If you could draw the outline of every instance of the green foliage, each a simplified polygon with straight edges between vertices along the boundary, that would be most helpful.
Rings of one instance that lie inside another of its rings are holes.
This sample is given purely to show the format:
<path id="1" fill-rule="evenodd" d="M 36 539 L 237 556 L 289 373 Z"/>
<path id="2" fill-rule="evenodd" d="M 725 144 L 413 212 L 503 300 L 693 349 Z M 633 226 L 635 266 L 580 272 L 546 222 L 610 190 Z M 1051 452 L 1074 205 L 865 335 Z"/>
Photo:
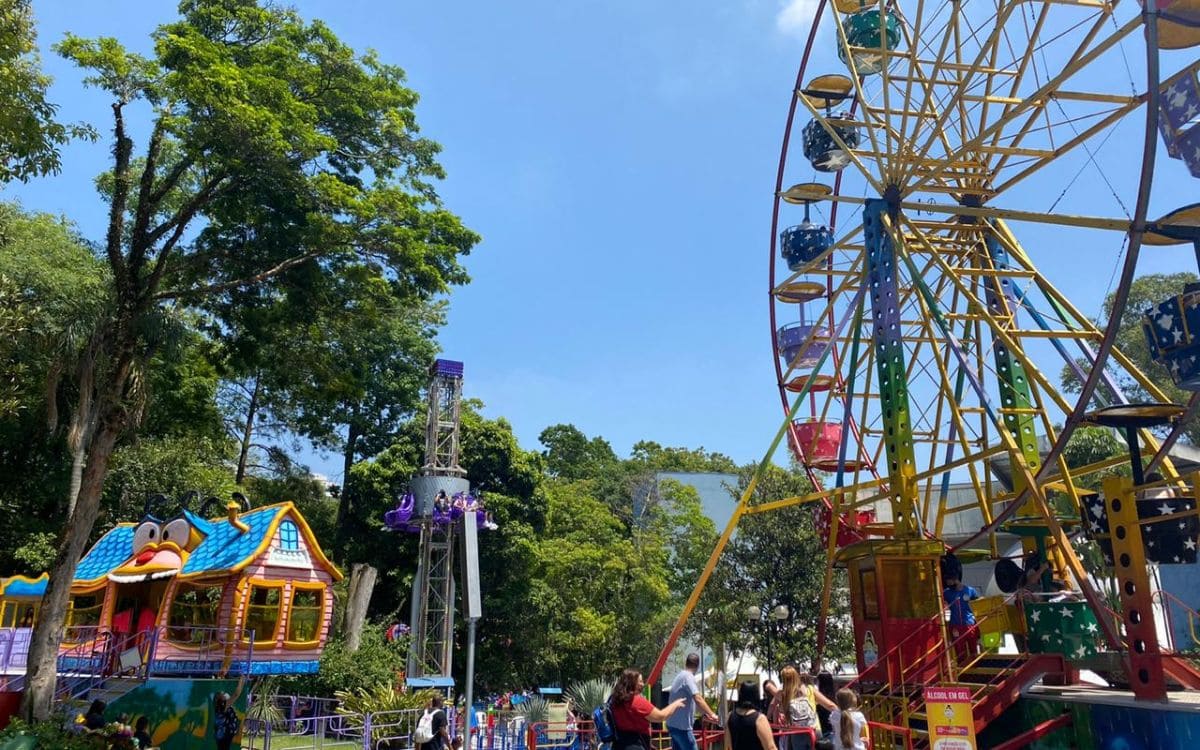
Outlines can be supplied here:
<path id="1" fill-rule="evenodd" d="M 52 562 L 55 554 L 55 534 L 51 532 L 31 532 L 22 539 L 20 544 L 12 550 L 11 555 L 18 565 L 18 569 L 28 574 L 46 570 Z"/>
<path id="2" fill-rule="evenodd" d="M 353 692 L 372 689 L 375 685 L 393 685 L 397 681 L 397 673 L 404 670 L 407 648 L 406 642 L 388 643 L 384 636 L 384 626 L 368 623 L 363 632 L 359 649 L 352 653 L 346 650 L 344 642 L 338 636 L 330 640 L 321 657 L 319 671 L 315 674 L 283 678 L 278 686 L 281 693 L 296 694 L 327 697 L 332 696 L 339 690 Z"/>
<path id="3" fill-rule="evenodd" d="M 598 677 L 574 682 L 568 685 L 564 692 L 573 712 L 578 716 L 590 716 L 595 709 L 604 705 L 607 701 L 612 689 L 614 681 Z"/>
<path id="4" fill-rule="evenodd" d="M 77 390 L 62 376 L 84 357 L 98 317 L 112 299 L 109 275 L 76 234 L 73 227 L 58 217 L 25 212 L 12 203 L 0 203 L 0 320 L 0 329 L 0 398 L 9 408 L 0 407 L 0 464 L 7 479 L 0 489 L 0 511 L 9 522 L 8 533 L 0 536 L 0 571 L 39 573 L 54 553 L 46 549 L 61 529 L 71 465 L 69 439 L 77 433 L 58 416 L 63 406 L 77 400 Z M 9 319 L 4 306 L 14 306 L 19 315 Z"/>
<path id="5" fill-rule="evenodd" d="M 703 472 L 736 473 L 739 468 L 731 458 L 716 452 L 706 451 L 702 448 L 695 449 L 664 447 L 653 441 L 640 441 L 633 446 L 630 462 L 645 469 L 660 472 Z"/>
<path id="6" fill-rule="evenodd" d="M 338 707 L 338 712 L 346 717 L 357 713 L 361 719 L 362 715 L 368 713 L 409 710 L 425 707 L 437 691 L 429 689 L 408 692 L 396 690 L 391 683 L 380 683 L 374 685 L 347 690 L 339 690 L 334 695 L 342 702 Z"/>
<path id="7" fill-rule="evenodd" d="M 4 729 L 0 731 L 0 746 L 4 746 L 14 738 L 22 736 L 33 736 L 37 741 L 35 748 L 39 750 L 96 750 L 98 744 L 91 736 L 74 732 L 67 728 L 61 716 L 53 719 L 31 724 L 16 718 Z"/>
<path id="8" fill-rule="evenodd" d="M 768 625 L 750 623 L 746 615 L 747 608 L 785 604 L 790 616 L 769 634 L 773 665 L 789 664 L 808 665 L 816 656 L 817 621 L 826 618 L 827 638 L 823 661 L 844 661 L 853 651 L 848 591 L 843 571 L 835 571 L 830 610 L 822 613 L 821 602 L 825 571 L 828 564 L 827 550 L 815 528 L 812 507 L 793 507 L 742 517 L 736 535 L 721 558 L 698 607 L 693 630 L 706 644 L 746 645 L 765 662 L 767 657 Z M 770 466 L 761 478 L 751 499 L 752 504 L 805 494 L 811 487 L 801 472 Z M 752 473 L 752 468 L 743 469 L 740 484 L 744 488 Z"/>
<path id="9" fill-rule="evenodd" d="M 61 124 L 55 120 L 57 107 L 46 99 L 51 79 L 41 72 L 36 40 L 35 25 L 29 0 L 4 0 L 0 5 L 0 99 L 0 183 L 55 173 L 60 169 L 59 149 L 73 137 L 91 137 L 92 133 L 85 128 Z"/>
<path id="10" fill-rule="evenodd" d="M 260 679 L 254 686 L 251 692 L 253 700 L 248 707 L 246 713 L 246 719 L 268 724 L 272 724 L 282 720 L 284 716 L 283 712 L 277 704 L 276 699 L 279 693 L 279 687 L 280 681 L 278 677 L 273 676 Z"/>
<path id="11" fill-rule="evenodd" d="M 388 682 L 350 690 L 340 690 L 335 693 L 340 702 L 336 709 L 351 732 L 360 735 L 364 732 L 364 717 L 368 714 L 412 710 L 426 707 L 437 691 L 431 690 L 404 692 L 397 690 Z M 372 728 L 370 746 L 374 748 L 399 748 L 408 746 L 408 738 L 396 738 L 396 726 Z"/>
<path id="12" fill-rule="evenodd" d="M 544 723 L 550 721 L 550 713 L 549 702 L 543 697 L 536 695 L 527 696 L 522 703 L 515 707 L 515 713 L 524 719 L 527 726 L 536 723 Z"/>
<path id="13" fill-rule="evenodd" d="M 572 424 L 558 424 L 546 428 L 539 436 L 539 442 L 546 448 L 542 453 L 546 470 L 552 476 L 565 480 L 594 479 L 617 468 L 618 459 L 610 444 L 601 437 L 589 438 Z"/>
<path id="14" fill-rule="evenodd" d="M 32 296 L 25 293 L 7 277 L 0 273 L 0 374 L 0 408 L 0 418 L 11 416 L 28 406 L 27 400 L 21 399 L 22 383 L 28 376 L 28 365 L 20 359 L 17 344 L 28 331 L 37 311 Z"/>
<path id="15" fill-rule="evenodd" d="M 1069 468 L 1078 469 L 1117 456 L 1128 457 L 1128 447 L 1110 429 L 1099 427 L 1080 427 L 1073 432 L 1064 450 L 1064 458 Z M 1101 470 L 1091 472 L 1086 475 L 1073 478 L 1077 485 L 1090 490 L 1099 490 L 1105 477 L 1119 475 L 1128 475 L 1130 471 L 1127 460 L 1116 466 Z"/>
<path id="16" fill-rule="evenodd" d="M 263 361 L 232 356 L 230 346 L 302 357 L 316 365 L 315 398 L 307 414 L 349 428 L 344 452 L 348 467 L 365 452 L 379 450 L 359 432 L 358 418 L 385 437 L 416 400 L 414 373 L 432 350 L 429 340 L 442 317 L 435 298 L 469 279 L 459 261 L 480 239 L 441 204 L 434 184 L 445 175 L 437 160 L 438 144 L 420 136 L 414 110 L 418 96 L 404 84 L 404 72 L 370 52 L 359 55 L 319 22 L 308 22 L 281 5 L 240 0 L 183 0 L 179 19 L 155 30 L 151 54 L 130 53 L 117 39 L 66 36 L 54 49 L 82 69 L 85 83 L 100 89 L 109 101 L 99 112 L 112 136 L 110 170 L 98 180 L 110 221 L 98 253 L 111 277 L 109 302 L 89 330 L 85 355 L 63 379 L 73 393 L 70 449 L 75 469 L 67 483 L 75 520 L 64 532 L 52 577 L 69 579 L 99 511 L 113 445 L 138 433 L 152 403 L 157 359 L 174 332 L 196 326 L 199 314 L 207 338 L 238 366 L 261 365 Z M 39 633 L 58 632 L 66 601 L 55 593 L 38 625 Z M 287 326 L 249 317 L 251 312 L 273 313 L 286 302 Z M 31 715 L 45 716 L 52 695 L 42 689 L 32 698 Z M 125 120 L 136 101 L 151 120 L 131 129 Z M 400 349 L 409 367 L 396 368 L 387 348 Z M 305 349 L 291 353 L 272 337 L 277 330 L 286 344 L 305 343 Z M 143 147 L 135 148 L 133 133 L 147 133 Z M 342 511 L 350 511 L 350 494 L 342 493 Z M 281 356 L 276 370 L 293 365 Z M 238 378 L 254 371 L 232 368 Z"/>
<path id="17" fill-rule="evenodd" d="M 140 440 L 117 450 L 112 459 L 105 495 L 105 507 L 112 523 L 140 519 L 146 497 L 159 491 L 173 498 L 192 490 L 199 491 L 201 498 L 213 495 L 224 499 L 238 489 L 232 480 L 228 442 L 192 436 L 166 436 Z"/>

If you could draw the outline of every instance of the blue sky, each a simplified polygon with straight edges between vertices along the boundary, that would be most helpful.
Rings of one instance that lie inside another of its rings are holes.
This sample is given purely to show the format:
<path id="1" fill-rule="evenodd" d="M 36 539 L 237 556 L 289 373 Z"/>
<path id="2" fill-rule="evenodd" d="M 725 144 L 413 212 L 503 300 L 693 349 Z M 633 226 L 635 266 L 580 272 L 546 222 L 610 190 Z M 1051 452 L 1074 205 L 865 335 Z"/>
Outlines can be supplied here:
<path id="1" fill-rule="evenodd" d="M 386 61 L 404 66 L 421 99 L 417 115 L 425 134 L 443 144 L 448 180 L 440 187 L 445 203 L 485 238 L 467 261 L 474 282 L 453 294 L 449 324 L 440 337 L 446 356 L 466 361 L 466 393 L 486 401 L 488 415 L 508 417 L 526 448 L 545 426 L 564 421 L 608 438 L 622 454 L 638 439 L 719 450 L 742 462 L 759 458 L 780 423 L 767 316 L 767 251 L 774 177 L 786 110 L 811 11 L 808 0 L 700 0 L 686 4 L 640 0 L 419 3 L 345 0 L 295 3 L 305 17 L 324 19 L 350 46 L 377 49 Z M 149 31 L 174 16 L 174 2 L 34 0 L 43 47 L 69 30 L 86 36 L 115 35 L 133 48 L 146 48 Z M 108 143 L 70 146 L 61 175 L 6 190 L 30 208 L 68 214 L 91 236 L 100 237 L 104 212 L 90 181 L 106 164 Z M 105 97 L 81 88 L 78 73 L 49 52 L 44 56 L 63 118 L 107 126 Z M 1084 268 L 1063 262 L 1064 290 L 1093 314 L 1109 284 L 1114 254 Z M 312 456 L 313 468 L 336 478 L 338 459 Z M 1150 258 L 1145 270 L 1184 269 L 1176 254 L 1172 260 Z M 833 53 L 821 57 L 841 71 Z M 1178 161 L 1168 169 L 1186 175 Z"/>

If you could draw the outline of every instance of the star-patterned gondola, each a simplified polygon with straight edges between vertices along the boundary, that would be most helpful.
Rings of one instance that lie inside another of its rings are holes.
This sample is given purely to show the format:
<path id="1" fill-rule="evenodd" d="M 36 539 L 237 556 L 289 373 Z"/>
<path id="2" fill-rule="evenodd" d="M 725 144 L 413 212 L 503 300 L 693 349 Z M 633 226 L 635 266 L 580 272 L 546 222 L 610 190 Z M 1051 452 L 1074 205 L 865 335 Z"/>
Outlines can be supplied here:
<path id="1" fill-rule="evenodd" d="M 1158 564 L 1189 564 L 1197 562 L 1197 546 L 1200 535 L 1200 520 L 1195 513 L 1189 516 L 1142 524 L 1141 533 L 1147 561 Z M 1099 543 L 1107 565 L 1114 565 L 1109 523 L 1103 499 L 1099 494 L 1085 497 L 1083 520 L 1084 532 Z M 1193 498 L 1178 498 L 1160 490 L 1152 497 L 1146 497 L 1137 501 L 1138 517 L 1144 521 L 1160 516 L 1168 516 L 1196 509 Z"/>

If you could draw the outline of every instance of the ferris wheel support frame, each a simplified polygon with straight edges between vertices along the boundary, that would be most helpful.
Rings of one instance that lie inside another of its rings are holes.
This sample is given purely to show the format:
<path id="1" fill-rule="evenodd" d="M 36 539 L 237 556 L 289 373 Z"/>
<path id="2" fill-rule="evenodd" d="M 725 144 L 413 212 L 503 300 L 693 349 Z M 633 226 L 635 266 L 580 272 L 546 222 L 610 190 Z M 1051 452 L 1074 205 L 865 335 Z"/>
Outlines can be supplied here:
<path id="1" fill-rule="evenodd" d="M 1109 323 L 1095 357 L 1094 365 L 1081 387 L 1076 407 L 1068 417 L 1035 480 L 1040 478 L 1063 452 L 1070 437 L 1080 424 L 1101 377 L 1106 362 L 1115 342 L 1120 320 L 1128 302 L 1129 290 L 1134 276 L 1144 233 L 1152 227 L 1146 222 L 1150 191 L 1156 158 L 1159 114 L 1159 60 L 1157 40 L 1157 9 L 1154 2 L 1146 2 L 1141 15 L 1146 37 L 1147 95 L 1142 167 L 1139 178 L 1139 188 L 1133 217 L 1129 226 L 1129 241 L 1121 274 L 1110 311 Z M 1030 492 L 1030 488 L 1025 488 L 1011 506 L 969 538 L 953 548 L 960 549 L 995 531 L 998 526 L 1009 518 Z"/>
<path id="2" fill-rule="evenodd" d="M 1080 423 L 1093 398 L 1097 398 L 1096 389 L 1102 381 L 1118 399 L 1120 392 L 1104 370 L 1104 365 L 1112 352 L 1119 321 L 1128 302 L 1129 288 L 1137 262 L 1143 234 L 1155 225 L 1145 222 L 1154 167 L 1159 114 L 1157 23 L 1157 10 L 1150 1 L 1139 18 L 1133 19 L 1097 45 L 1087 49 L 1101 29 L 1101 23 L 1109 18 L 1111 10 L 1106 9 L 1072 59 L 1056 76 L 1047 81 L 1035 93 L 1016 103 L 1005 102 L 1002 117 L 969 141 L 964 137 L 960 147 L 945 158 L 952 159 L 971 149 L 983 147 L 990 138 L 993 146 L 998 142 L 1006 125 L 1027 112 L 1029 117 L 1016 136 L 1023 139 L 1050 94 L 1073 74 L 1130 34 L 1138 25 L 1142 25 L 1147 39 L 1147 90 L 1143 100 L 1147 107 L 1143 146 L 1143 157 L 1133 218 L 1124 220 L 1095 217 L 1076 217 L 1040 214 L 987 206 L 983 202 L 992 195 L 981 195 L 982 200 L 972 205 L 946 205 L 904 201 L 900 195 L 891 196 L 894 207 L 920 211 L 936 211 L 961 216 L 974 216 L 986 219 L 1009 219 L 1019 221 L 1036 221 L 1063 226 L 1075 226 L 1085 228 L 1118 230 L 1128 233 L 1129 240 L 1121 275 L 1114 297 L 1109 320 L 1094 355 L 1082 339 L 1078 340 L 1094 366 L 1082 379 L 1081 388 L 1074 407 L 1070 411 L 1045 460 L 1031 472 L 1030 466 L 1014 460 L 1014 474 L 1020 486 L 1006 508 L 993 518 L 987 519 L 983 527 L 964 542 L 956 546 L 956 550 L 973 543 L 983 536 L 992 534 L 1020 508 L 1031 502 L 1045 519 L 1051 535 L 1062 550 L 1070 547 L 1064 530 L 1055 517 L 1045 495 L 1043 484 L 1053 478 L 1052 467 L 1063 466 L 1062 454 L 1067 442 Z M 775 437 L 767 454 L 757 467 L 701 577 L 693 591 L 650 676 L 651 680 L 657 678 L 686 621 L 691 614 L 720 555 L 742 516 L 805 502 L 823 501 L 832 509 L 829 542 L 831 552 L 836 549 L 837 534 L 845 493 L 841 486 L 841 471 L 838 472 L 839 491 L 819 490 L 808 496 L 769 502 L 751 507 L 748 503 L 767 464 L 785 433 L 795 434 L 793 420 L 801 404 L 810 393 L 810 383 L 803 387 L 793 403 L 789 403 L 782 367 L 777 356 L 775 366 L 781 397 L 787 417 Z M 789 143 L 798 99 L 814 114 L 834 141 L 840 145 L 867 181 L 879 187 L 873 175 L 858 157 L 829 126 L 805 98 L 799 94 L 817 31 L 815 22 L 811 29 L 791 99 L 782 146 L 776 185 L 776 197 L 773 208 L 770 247 L 771 276 L 773 280 L 776 258 L 776 231 L 779 226 L 781 193 Z M 1101 612 L 1103 605 L 1091 586 L 1079 560 L 1069 553 L 1069 568 L 1094 609 Z M 1002 443 L 996 450 L 1023 456 L 1020 445 L 994 412 L 991 416 Z M 937 117 L 939 126 L 956 107 L 961 107 L 968 88 L 969 77 L 959 84 L 949 103 Z M 830 224 L 834 226 L 839 202 L 862 203 L 866 200 L 840 195 L 841 173 L 835 179 L 834 194 L 826 197 L 832 204 Z M 1179 437 L 1183 426 L 1177 424 L 1151 460 L 1150 467 L 1163 461 L 1169 448 Z M 920 151 L 910 163 L 910 177 L 916 175 L 920 161 L 926 157 L 940 130 L 936 125 Z M 1055 151 L 1045 162 L 1082 143 L 1102 127 L 1091 127 Z M 1121 651 L 1120 644 L 1106 618 L 1099 618 L 1111 645 Z M 1188 415 L 1200 412 L 1200 394 L 1196 394 L 1188 404 Z M 997 46 L 993 41 L 982 47 L 975 65 L 979 65 L 989 48 L 995 57 Z M 827 570 L 823 600 L 828 607 L 832 570 Z M 930 175 L 919 179 L 916 183 L 908 186 L 909 193 L 927 184 L 934 178 Z M 942 473 L 944 478 L 952 462 L 917 475 Z M 878 159 L 885 156 L 880 150 L 872 127 L 871 133 L 874 156 Z M 877 478 L 868 484 L 884 488 L 881 495 L 886 497 L 887 478 Z M 773 337 L 776 329 L 775 304 L 770 304 L 770 317 Z M 1032 168 L 1023 171 L 1016 177 L 1003 184 L 1007 187 L 1032 172 Z M 806 471 L 819 489 L 821 482 L 811 468 L 806 466 Z M 828 4 L 827 0 L 819 0 L 817 11 L 818 18 Z M 891 153 L 892 132 L 886 131 L 888 157 Z M 981 453 L 962 457 L 961 462 L 978 460 Z M 1123 109 L 1105 119 L 1105 124 L 1117 120 Z M 914 126 L 913 138 L 922 128 L 919 115 Z M 846 47 L 845 31 L 838 25 L 840 41 Z M 903 130 L 896 136 L 898 145 L 904 142 L 906 134 Z M 859 78 L 856 74 L 852 80 L 861 97 Z M 842 445 L 839 465 L 844 465 L 845 446 Z M 1122 98 L 1123 106 L 1129 109 L 1136 105 Z M 1023 59 L 1022 70 L 1030 59 L 1031 51 Z M 822 619 L 819 640 L 823 642 L 824 623 Z M 1070 475 L 1064 472 L 1067 485 L 1071 489 Z M 864 106 L 864 119 L 872 114 Z M 848 65 L 854 70 L 853 54 Z M 910 77 L 907 83 L 911 89 L 914 79 Z M 1022 299 L 1022 307 L 1028 308 L 1028 302 Z M 821 363 L 829 353 L 828 349 L 821 357 Z M 1118 351 L 1115 358 L 1123 360 Z M 886 1 L 880 0 L 881 10 Z M 904 257 L 906 262 L 911 263 L 911 258 Z M 1128 657 L 1125 668 L 1130 669 Z M 864 486 L 856 482 L 854 488 Z M 841 385 L 840 371 L 837 379 Z M 832 321 L 832 306 L 829 312 Z"/>

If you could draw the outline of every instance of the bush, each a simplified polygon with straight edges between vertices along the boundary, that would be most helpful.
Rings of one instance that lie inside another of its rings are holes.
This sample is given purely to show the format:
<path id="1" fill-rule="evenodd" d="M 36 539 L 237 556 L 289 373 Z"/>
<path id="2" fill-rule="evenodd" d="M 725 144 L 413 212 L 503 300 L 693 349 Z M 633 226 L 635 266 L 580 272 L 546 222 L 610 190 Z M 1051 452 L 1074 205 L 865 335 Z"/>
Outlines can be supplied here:
<path id="1" fill-rule="evenodd" d="M 280 693 L 332 698 L 338 691 L 354 692 L 371 689 L 379 685 L 395 685 L 399 672 L 405 668 L 407 649 L 405 640 L 387 643 L 382 626 L 369 624 L 364 629 L 359 650 L 353 653 L 347 651 L 343 640 L 339 637 L 332 638 L 327 644 L 320 661 L 319 670 L 316 674 L 285 678 L 277 685 Z"/>
<path id="2" fill-rule="evenodd" d="M 106 743 L 100 738 L 70 731 L 64 727 L 60 717 L 51 720 L 34 724 L 28 724 L 15 717 L 6 729 L 0 731 L 0 746 L 4 746 L 9 740 L 19 736 L 26 735 L 35 737 L 37 741 L 35 747 L 39 750 L 95 750 L 99 747 L 105 747 Z"/>
<path id="3" fill-rule="evenodd" d="M 436 691 L 431 689 L 409 692 L 399 692 L 390 683 L 349 691 L 338 691 L 336 695 L 340 702 L 337 711 L 349 729 L 360 734 L 364 731 L 364 716 L 370 714 L 408 711 L 426 707 Z M 382 748 L 404 747 L 411 745 L 407 737 L 396 737 L 397 729 L 410 734 L 415 731 L 416 715 L 407 717 L 408 726 L 397 726 L 393 723 L 398 720 L 404 725 L 405 720 L 393 713 L 383 720 L 385 725 L 372 730 L 371 746 Z"/>

